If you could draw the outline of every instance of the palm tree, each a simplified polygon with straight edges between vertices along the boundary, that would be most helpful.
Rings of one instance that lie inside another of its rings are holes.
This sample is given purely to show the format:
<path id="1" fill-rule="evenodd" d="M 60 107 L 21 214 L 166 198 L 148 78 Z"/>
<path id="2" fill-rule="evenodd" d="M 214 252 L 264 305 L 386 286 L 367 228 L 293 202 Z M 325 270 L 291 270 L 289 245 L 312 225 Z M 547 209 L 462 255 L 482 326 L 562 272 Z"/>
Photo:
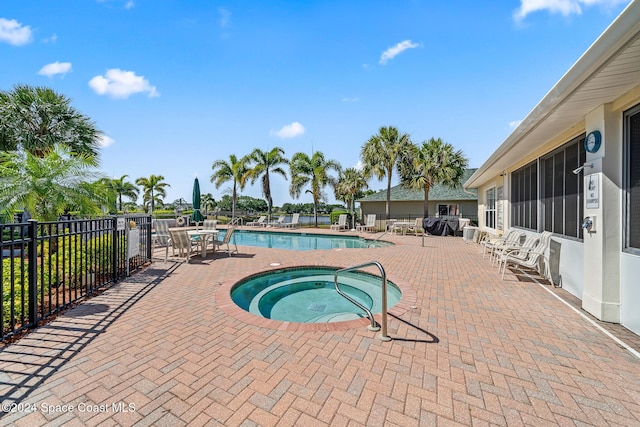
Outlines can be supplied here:
<path id="1" fill-rule="evenodd" d="M 100 144 L 101 133 L 90 119 L 71 106 L 71 100 L 47 87 L 34 87 L 27 85 L 17 85 L 9 92 L 0 91 L 0 151 L 14 151 L 22 149 L 38 157 L 43 157 L 45 153 L 53 150 L 56 145 L 68 148 L 71 155 L 82 155 L 85 163 L 91 158 L 95 159 L 93 166 L 97 166 L 97 160 Z"/>
<path id="2" fill-rule="evenodd" d="M 93 168 L 94 160 L 90 155 L 73 153 L 67 148 L 57 145 L 39 157 L 27 151 L 0 152 L 0 202 L 5 214 L 12 214 L 18 209 L 23 208 L 30 212 L 36 219 L 43 221 L 55 221 L 62 214 L 70 210 L 77 210 L 84 215 L 100 214 L 100 206 L 106 203 L 105 195 L 94 182 L 101 177 Z"/>
<path id="3" fill-rule="evenodd" d="M 318 226 L 318 206 L 321 199 L 325 199 L 322 190 L 327 184 L 335 186 L 337 180 L 328 174 L 331 169 L 340 172 L 341 166 L 336 160 L 326 160 L 323 153 L 317 151 L 310 157 L 305 153 L 299 152 L 294 154 L 290 163 L 290 174 L 292 178 L 290 186 L 290 196 L 298 198 L 303 187 L 309 184 L 311 188 L 306 191 L 313 195 L 315 228 Z"/>
<path id="4" fill-rule="evenodd" d="M 413 149 L 408 152 L 400 161 L 400 173 L 401 183 L 408 188 L 424 190 L 424 217 L 428 217 L 428 197 L 429 191 L 436 183 L 454 187 L 461 185 L 463 175 L 468 164 L 468 160 L 461 150 L 455 151 L 452 145 L 439 139 L 432 138 L 418 146 L 413 145 Z"/>
<path id="5" fill-rule="evenodd" d="M 412 145 L 410 138 L 408 134 L 400 133 L 397 128 L 391 126 L 380 128 L 378 134 L 372 136 L 364 145 L 361 151 L 361 155 L 364 165 L 363 172 L 366 177 L 376 176 L 381 181 L 386 175 L 387 179 L 386 212 L 386 219 L 390 219 L 390 204 L 391 186 L 393 170 L 397 167 L 398 162 L 402 155 L 408 151 Z"/>
<path id="6" fill-rule="evenodd" d="M 163 198 L 166 197 L 166 188 L 171 186 L 167 183 L 163 182 L 165 176 L 157 175 L 150 175 L 150 178 L 142 177 L 136 179 L 135 183 L 143 188 L 143 201 L 145 208 L 150 205 L 150 213 L 153 215 L 156 203 L 162 203 Z"/>
<path id="7" fill-rule="evenodd" d="M 123 202 L 122 200 L 123 196 L 128 198 L 135 202 L 137 199 L 139 193 L 139 189 L 133 184 L 124 180 L 128 177 L 128 175 L 124 175 L 117 179 L 112 179 L 106 184 L 116 196 L 118 203 L 117 211 L 123 211 Z"/>
<path id="8" fill-rule="evenodd" d="M 209 211 L 215 208 L 216 206 L 216 202 L 212 194 L 211 193 L 201 194 L 201 204 L 203 211 L 204 209 L 205 216 L 208 216 Z"/>
<path id="9" fill-rule="evenodd" d="M 349 206 L 352 218 L 352 228 L 355 228 L 355 217 L 354 213 L 355 209 L 355 199 L 364 196 L 363 190 L 367 189 L 368 185 L 364 174 L 359 170 L 353 167 L 340 171 L 335 189 L 335 195 L 337 199 L 342 200 Z"/>
<path id="10" fill-rule="evenodd" d="M 262 187 L 263 194 L 267 201 L 268 207 L 268 216 L 270 220 L 273 204 L 270 183 L 270 174 L 277 174 L 281 176 L 286 180 L 287 176 L 286 171 L 280 166 L 289 164 L 289 162 L 284 156 L 284 150 L 279 147 L 275 147 L 269 151 L 263 151 L 256 148 L 249 156 L 249 160 L 255 164 L 248 171 L 247 177 L 251 179 L 251 185 L 257 179 L 261 177 Z"/>
<path id="11" fill-rule="evenodd" d="M 246 156 L 238 159 L 236 155 L 230 154 L 228 162 L 223 160 L 217 160 L 212 164 L 213 173 L 210 178 L 210 180 L 218 189 L 224 182 L 233 181 L 232 194 L 232 219 L 235 218 L 235 214 L 237 201 L 237 192 L 238 188 L 242 191 L 246 184 L 248 168 L 247 165 L 249 160 Z"/>

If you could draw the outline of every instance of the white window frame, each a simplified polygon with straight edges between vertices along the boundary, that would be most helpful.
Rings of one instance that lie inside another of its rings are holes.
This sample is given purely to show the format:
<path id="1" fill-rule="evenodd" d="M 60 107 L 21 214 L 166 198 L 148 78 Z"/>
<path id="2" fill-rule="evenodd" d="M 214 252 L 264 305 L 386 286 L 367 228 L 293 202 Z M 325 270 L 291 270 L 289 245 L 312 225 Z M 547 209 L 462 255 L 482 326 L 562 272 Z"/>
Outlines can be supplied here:
<path id="1" fill-rule="evenodd" d="M 504 230 L 504 186 L 498 186 L 496 190 L 496 227 L 500 230 Z"/>
<path id="2" fill-rule="evenodd" d="M 484 223 L 485 227 L 496 230 L 496 186 L 485 189 L 484 217 Z"/>

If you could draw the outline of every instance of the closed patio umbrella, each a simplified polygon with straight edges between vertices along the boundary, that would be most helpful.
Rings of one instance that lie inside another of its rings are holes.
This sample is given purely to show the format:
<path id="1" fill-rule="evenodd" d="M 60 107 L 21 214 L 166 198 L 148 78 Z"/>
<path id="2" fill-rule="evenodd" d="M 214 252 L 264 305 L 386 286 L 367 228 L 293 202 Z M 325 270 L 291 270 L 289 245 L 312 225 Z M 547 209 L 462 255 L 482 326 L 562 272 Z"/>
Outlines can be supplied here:
<path id="1" fill-rule="evenodd" d="M 192 199 L 193 207 L 193 211 L 191 215 L 191 220 L 197 224 L 203 221 L 205 217 L 201 213 L 200 209 L 201 203 L 200 188 L 198 178 L 196 177 L 194 182 L 193 191 L 193 201 Z"/>

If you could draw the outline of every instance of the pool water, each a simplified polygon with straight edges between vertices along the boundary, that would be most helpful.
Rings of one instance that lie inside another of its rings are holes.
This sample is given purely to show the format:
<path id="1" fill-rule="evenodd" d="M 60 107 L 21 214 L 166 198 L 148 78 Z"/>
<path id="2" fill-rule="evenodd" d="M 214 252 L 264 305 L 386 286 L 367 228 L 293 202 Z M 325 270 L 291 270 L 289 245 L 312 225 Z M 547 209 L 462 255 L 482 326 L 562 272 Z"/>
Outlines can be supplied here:
<path id="1" fill-rule="evenodd" d="M 277 320 L 302 323 L 318 323 L 344 321 L 366 317 L 366 313 L 337 293 L 334 284 L 334 276 L 335 268 L 309 267 L 300 267 L 263 273 L 245 279 L 234 285 L 231 291 L 231 298 L 242 309 L 261 317 Z M 381 277 L 358 271 L 341 273 L 338 277 L 341 290 L 365 306 L 375 314 L 381 312 Z M 401 299 L 401 290 L 394 284 L 388 281 L 388 309 Z"/>
<path id="2" fill-rule="evenodd" d="M 313 250 L 320 250 L 344 248 L 355 248 L 382 247 L 392 245 L 390 242 L 376 241 L 365 239 L 355 236 L 342 236 L 298 233 L 261 231 L 239 230 L 235 230 L 233 237 L 237 245 L 251 246 L 302 251 Z M 221 230 L 219 239 L 223 239 L 227 230 Z"/>

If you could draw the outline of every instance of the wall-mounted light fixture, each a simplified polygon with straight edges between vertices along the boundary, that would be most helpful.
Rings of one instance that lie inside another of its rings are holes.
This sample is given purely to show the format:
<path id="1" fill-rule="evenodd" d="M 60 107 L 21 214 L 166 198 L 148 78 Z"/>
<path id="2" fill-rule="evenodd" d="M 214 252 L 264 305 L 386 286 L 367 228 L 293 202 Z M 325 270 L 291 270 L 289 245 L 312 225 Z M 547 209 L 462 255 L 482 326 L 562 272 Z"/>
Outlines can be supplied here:
<path id="1" fill-rule="evenodd" d="M 585 163 L 584 165 L 573 170 L 573 174 L 577 175 L 586 167 L 592 168 L 594 167 L 594 163 Z"/>

